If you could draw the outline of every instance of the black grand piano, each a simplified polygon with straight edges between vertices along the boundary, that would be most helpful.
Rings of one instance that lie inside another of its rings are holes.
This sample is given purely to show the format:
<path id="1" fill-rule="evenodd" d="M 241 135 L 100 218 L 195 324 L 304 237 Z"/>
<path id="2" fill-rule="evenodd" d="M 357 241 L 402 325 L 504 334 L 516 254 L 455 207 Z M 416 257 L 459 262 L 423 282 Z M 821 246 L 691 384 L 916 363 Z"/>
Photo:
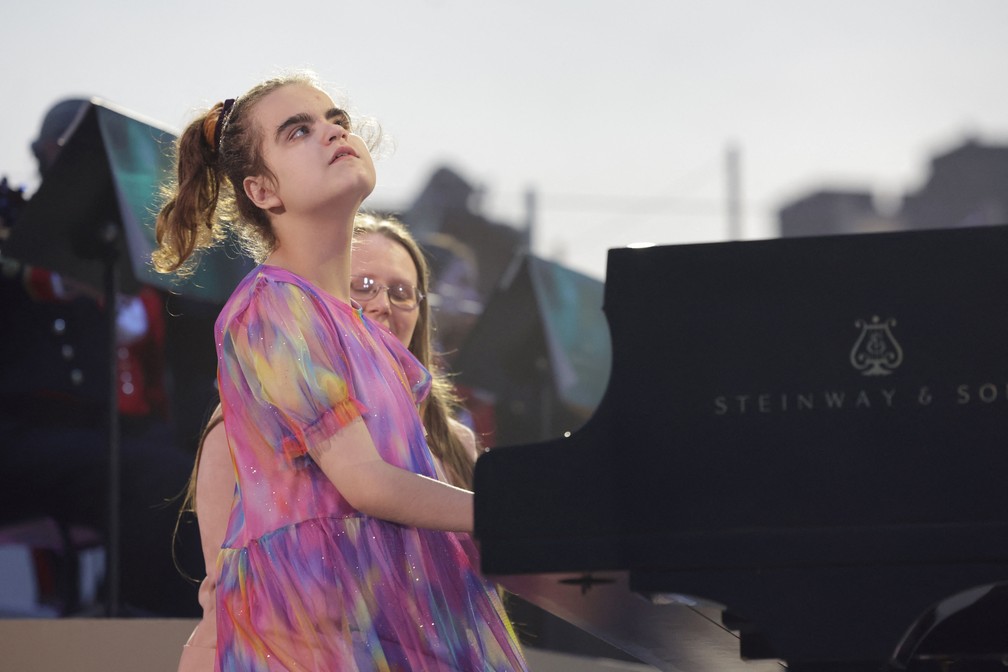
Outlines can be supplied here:
<path id="1" fill-rule="evenodd" d="M 496 448 L 480 457 L 475 472 L 476 526 L 484 571 L 512 591 L 664 671 L 707 672 L 753 671 L 1002 670 L 1008 657 L 1008 235 L 1008 227 L 992 227 L 610 250 L 603 308 L 611 332 L 612 370 L 605 396 L 589 422 L 568 436 L 535 444 Z"/>

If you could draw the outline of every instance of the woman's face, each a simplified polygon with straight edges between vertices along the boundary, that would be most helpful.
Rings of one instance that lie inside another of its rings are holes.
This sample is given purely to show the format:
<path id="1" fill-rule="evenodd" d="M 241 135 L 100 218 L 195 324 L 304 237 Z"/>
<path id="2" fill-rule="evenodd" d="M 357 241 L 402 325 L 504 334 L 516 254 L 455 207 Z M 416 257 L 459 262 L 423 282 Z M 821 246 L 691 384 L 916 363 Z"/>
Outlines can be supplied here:
<path id="1" fill-rule="evenodd" d="M 407 249 L 399 243 L 379 233 L 368 233 L 355 240 L 351 257 L 351 277 L 357 281 L 364 276 L 371 278 L 380 289 L 372 299 L 363 301 L 351 291 L 351 296 L 361 303 L 366 315 L 385 326 L 408 348 L 412 339 L 419 315 L 419 309 L 415 307 L 409 311 L 390 302 L 389 291 L 384 288 L 402 285 L 415 288 L 418 284 L 418 272 Z"/>

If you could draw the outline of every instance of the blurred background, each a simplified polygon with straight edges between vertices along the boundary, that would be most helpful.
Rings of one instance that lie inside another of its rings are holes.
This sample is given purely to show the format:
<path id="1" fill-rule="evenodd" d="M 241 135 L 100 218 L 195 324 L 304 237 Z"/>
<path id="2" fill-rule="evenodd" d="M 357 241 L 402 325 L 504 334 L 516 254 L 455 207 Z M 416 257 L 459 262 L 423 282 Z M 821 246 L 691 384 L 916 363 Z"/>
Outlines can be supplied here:
<path id="1" fill-rule="evenodd" d="M 387 137 L 368 209 L 400 216 L 424 245 L 432 261 L 438 346 L 467 399 L 468 420 L 487 446 L 534 442 L 578 428 L 601 399 L 609 371 L 608 331 L 600 309 L 608 249 L 644 243 L 671 244 L 1008 223 L 1008 88 L 1004 84 L 1008 6 L 1003 0 L 847 2 L 631 0 L 624 2 L 381 0 L 365 3 L 174 2 L 157 5 L 39 0 L 3 9 L 4 122 L 0 127 L 0 174 L 9 229 L 34 204 L 34 224 L 61 219 L 77 206 L 65 190 L 84 176 L 109 175 L 91 186 L 113 193 L 126 228 L 148 226 L 161 158 L 147 152 L 186 125 L 197 112 L 285 69 L 312 68 L 353 115 L 375 117 Z M 214 353 L 209 333 L 220 300 L 191 291 L 145 298 L 140 270 L 129 292 L 151 311 L 144 325 L 157 366 L 147 373 L 162 395 L 141 408 L 119 405 L 128 440 L 173 453 L 145 459 L 175 464 L 184 480 L 213 389 Z M 38 320 L 39 332 L 17 326 L 3 331 L 2 401 L 10 412 L 35 371 L 76 393 L 95 384 L 102 371 L 100 317 L 91 303 L 38 300 L 39 281 L 3 246 L 5 279 L 36 294 L 3 296 L 5 321 Z M 0 614 L 65 615 L 100 608 L 104 557 L 102 531 L 5 511 L 0 547 L 8 577 L 23 571 L 26 580 L 4 585 Z M 64 166 L 43 195 L 39 161 L 31 151 L 54 104 L 67 98 L 96 100 L 78 127 L 75 167 Z M 131 606 L 130 615 L 192 615 L 196 595 L 169 590 L 181 603 L 169 608 Z M 557 631 L 558 648 L 589 650 L 590 645 Z M 216 276 L 200 286 L 228 294 L 233 278 Z M 57 354 L 34 361 L 25 355 L 28 342 Z M 93 332 L 52 331 L 61 322 L 94 326 Z M 101 502 L 100 472 L 89 485 Z M 101 431 L 86 439 L 102 451 Z M 89 391 L 98 409 L 103 390 Z"/>
<path id="2" fill-rule="evenodd" d="M 1000 75 L 1008 54 L 1000 29 L 1008 22 L 1008 6 L 998 0 L 848 2 L 631 0 L 617 5 L 606 2 L 405 0 L 291 6 L 256 0 L 208 4 L 191 0 L 157 5 L 42 0 L 5 6 L 0 54 L 6 67 L 4 122 L 0 131 L 0 173 L 31 191 L 38 178 L 27 146 L 52 102 L 71 95 L 98 96 L 176 130 L 188 123 L 196 109 L 237 94 L 278 68 L 309 66 L 346 97 L 354 113 L 376 116 L 396 147 L 379 165 L 379 183 L 369 205 L 389 210 L 408 209 L 439 167 L 449 167 L 475 190 L 470 206 L 491 219 L 520 228 L 531 224 L 532 251 L 601 280 L 606 249 L 639 241 L 663 243 L 773 237 L 778 231 L 778 210 L 811 192 L 826 189 L 864 191 L 885 214 L 899 209 L 902 198 L 927 182 L 930 159 L 970 140 L 983 144 L 1008 144 L 1008 92 Z"/>

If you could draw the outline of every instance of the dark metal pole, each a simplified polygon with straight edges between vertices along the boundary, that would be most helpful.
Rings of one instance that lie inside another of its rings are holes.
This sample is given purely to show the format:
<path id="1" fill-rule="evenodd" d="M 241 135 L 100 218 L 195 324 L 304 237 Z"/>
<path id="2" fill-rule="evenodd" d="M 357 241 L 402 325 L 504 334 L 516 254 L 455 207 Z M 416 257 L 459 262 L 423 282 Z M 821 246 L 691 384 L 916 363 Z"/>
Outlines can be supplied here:
<path id="1" fill-rule="evenodd" d="M 119 513 L 121 496 L 120 435 L 118 400 L 116 325 L 117 315 L 118 280 L 116 268 L 118 228 L 114 222 L 108 222 L 101 232 L 104 266 L 103 272 L 108 366 L 107 432 L 108 436 L 108 474 L 107 503 L 108 527 L 106 535 L 106 614 L 109 618 L 119 616 L 120 587 L 119 583 L 120 569 L 120 517 Z"/>

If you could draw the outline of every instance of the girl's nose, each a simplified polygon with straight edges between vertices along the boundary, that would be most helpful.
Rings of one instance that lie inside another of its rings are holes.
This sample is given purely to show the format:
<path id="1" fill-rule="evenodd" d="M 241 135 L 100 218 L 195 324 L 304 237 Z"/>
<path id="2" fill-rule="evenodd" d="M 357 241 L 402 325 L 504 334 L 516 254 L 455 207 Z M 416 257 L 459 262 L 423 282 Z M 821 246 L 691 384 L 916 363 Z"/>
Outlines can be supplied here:
<path id="1" fill-rule="evenodd" d="M 344 139 L 349 135 L 349 131 L 340 124 L 333 122 L 329 122 L 330 129 L 326 135 L 327 141 L 331 142 Z"/>

